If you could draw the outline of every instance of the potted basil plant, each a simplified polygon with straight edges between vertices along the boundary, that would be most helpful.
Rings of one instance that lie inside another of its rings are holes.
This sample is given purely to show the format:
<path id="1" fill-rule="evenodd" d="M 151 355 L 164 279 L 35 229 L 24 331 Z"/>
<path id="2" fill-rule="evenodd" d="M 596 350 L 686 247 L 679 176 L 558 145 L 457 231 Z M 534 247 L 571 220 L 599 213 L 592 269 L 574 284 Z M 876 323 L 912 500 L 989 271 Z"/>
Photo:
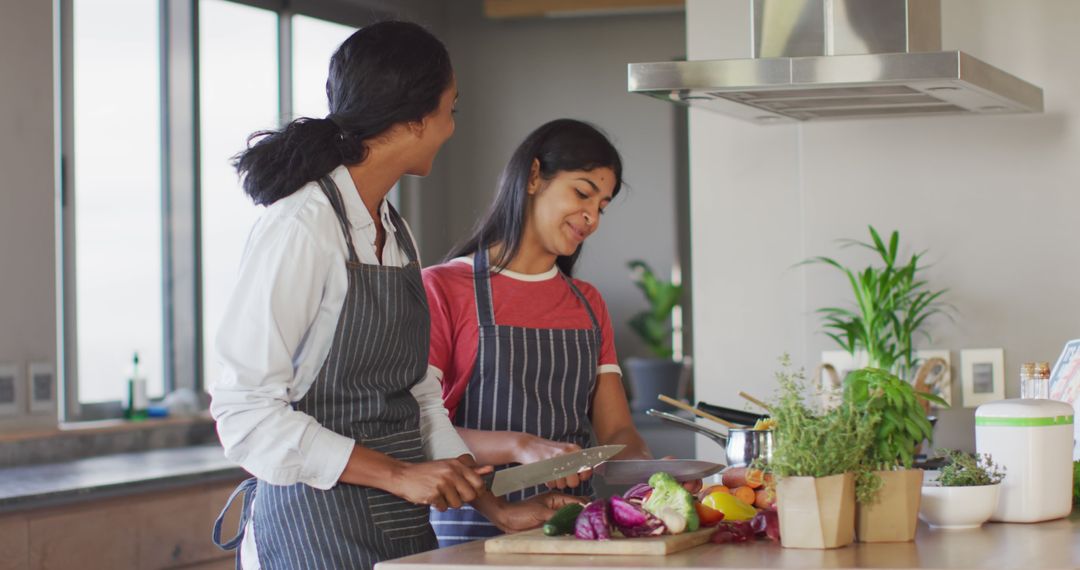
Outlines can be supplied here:
<path id="1" fill-rule="evenodd" d="M 867 461 L 883 483 L 873 500 L 858 505 L 856 512 L 856 530 L 858 539 L 863 542 L 901 542 L 914 540 L 921 498 L 923 470 L 912 469 L 916 448 L 924 441 L 932 438 L 932 427 L 919 400 L 926 400 L 940 406 L 948 406 L 944 400 L 935 395 L 918 392 L 911 385 L 890 372 L 875 368 L 864 368 L 850 373 L 844 381 L 844 400 L 864 408 L 868 414 L 877 417 L 872 442 L 867 454 Z"/>
<path id="2" fill-rule="evenodd" d="M 631 388 L 633 410 L 641 412 L 653 407 L 670 410 L 670 406 L 657 404 L 657 396 L 663 394 L 678 398 L 684 363 L 673 359 L 671 315 L 681 298 L 683 286 L 658 278 L 646 262 L 634 259 L 628 263 L 633 281 L 643 293 L 649 308 L 636 314 L 628 321 L 631 328 L 643 342 L 650 353 L 650 357 L 631 357 L 626 360 Z"/>

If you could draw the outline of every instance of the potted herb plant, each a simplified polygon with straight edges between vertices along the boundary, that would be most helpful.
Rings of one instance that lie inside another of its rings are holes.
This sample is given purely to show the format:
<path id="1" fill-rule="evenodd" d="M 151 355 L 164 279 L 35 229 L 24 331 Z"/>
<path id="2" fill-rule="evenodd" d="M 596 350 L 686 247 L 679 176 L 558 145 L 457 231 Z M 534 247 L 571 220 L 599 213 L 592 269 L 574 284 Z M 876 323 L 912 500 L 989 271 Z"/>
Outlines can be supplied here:
<path id="1" fill-rule="evenodd" d="M 805 375 L 801 372 L 792 372 L 789 360 L 786 356 L 781 359 L 782 370 L 776 374 L 780 393 L 770 409 L 774 421 L 774 448 L 768 466 L 777 479 L 777 502 L 782 546 L 797 548 L 833 548 L 845 546 L 854 540 L 856 501 L 865 502 L 873 496 L 880 483 L 867 463 L 868 452 L 873 444 L 879 416 L 868 413 L 864 405 L 854 401 L 845 401 L 830 409 L 818 409 L 807 403 Z"/>
<path id="2" fill-rule="evenodd" d="M 947 462 L 941 469 L 937 480 L 922 487 L 922 504 L 918 516 L 934 528 L 956 529 L 978 528 L 992 516 L 997 506 L 1001 482 L 1004 478 L 1003 467 L 994 464 L 989 454 L 976 455 L 950 450 L 942 450 Z"/>
<path id="3" fill-rule="evenodd" d="M 649 358 L 631 357 L 626 360 L 631 385 L 632 407 L 635 411 L 643 411 L 651 407 L 664 407 L 656 403 L 658 395 L 663 394 L 678 398 L 683 363 L 672 359 L 671 339 L 672 335 L 671 316 L 673 310 L 678 304 L 682 294 L 682 286 L 658 278 L 646 262 L 634 259 L 627 264 L 632 272 L 632 279 L 644 295 L 649 306 L 647 310 L 635 314 L 629 321 L 629 325 L 641 339 L 651 354 Z"/>
<path id="4" fill-rule="evenodd" d="M 856 511 L 856 530 L 858 539 L 863 542 L 901 542 L 914 540 L 921 497 L 923 470 L 912 468 L 916 447 L 924 440 L 932 438 L 932 427 L 919 400 L 926 400 L 941 406 L 947 406 L 946 402 L 936 395 L 917 392 L 910 383 L 883 369 L 865 368 L 850 373 L 844 381 L 844 400 L 865 408 L 867 413 L 877 417 L 872 444 L 867 453 L 868 462 L 882 482 L 880 490 L 872 501 L 859 504 Z"/>
<path id="5" fill-rule="evenodd" d="M 899 232 L 892 231 L 887 245 L 873 226 L 869 226 L 871 241 L 841 240 L 842 245 L 862 247 L 875 253 L 880 259 L 882 265 L 869 265 L 862 269 L 846 267 L 833 258 L 820 256 L 806 260 L 801 264 L 822 264 L 830 266 L 844 274 L 850 284 L 854 298 L 854 308 L 827 307 L 816 310 L 822 317 L 827 336 L 854 357 L 862 350 L 867 355 L 867 366 L 891 371 L 906 380 L 915 368 L 914 341 L 917 333 L 922 333 L 928 337 L 923 328 L 929 318 L 938 314 L 947 314 L 940 300 L 947 290 L 932 290 L 919 272 L 921 260 L 925 252 L 914 253 L 906 262 L 899 258 Z"/>

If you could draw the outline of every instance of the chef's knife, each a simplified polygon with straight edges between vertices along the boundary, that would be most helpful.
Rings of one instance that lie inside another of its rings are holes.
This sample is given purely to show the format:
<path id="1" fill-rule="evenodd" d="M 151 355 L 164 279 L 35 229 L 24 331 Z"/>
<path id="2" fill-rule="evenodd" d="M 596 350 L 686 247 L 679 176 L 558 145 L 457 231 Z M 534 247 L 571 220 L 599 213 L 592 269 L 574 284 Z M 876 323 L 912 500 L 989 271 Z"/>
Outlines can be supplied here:
<path id="1" fill-rule="evenodd" d="M 606 461 L 594 467 L 593 472 L 603 477 L 606 483 L 613 484 L 631 484 L 646 483 L 652 474 L 662 471 L 670 474 L 679 482 L 701 479 L 721 471 L 725 466 L 721 464 L 696 460 L 662 460 L 632 460 Z"/>
<path id="2" fill-rule="evenodd" d="M 490 481 L 490 489 L 494 495 L 501 496 L 511 492 L 538 485 L 574 474 L 586 468 L 590 468 L 612 457 L 624 449 L 625 445 L 607 445 L 589 448 L 528 464 L 501 470 L 484 478 Z"/>

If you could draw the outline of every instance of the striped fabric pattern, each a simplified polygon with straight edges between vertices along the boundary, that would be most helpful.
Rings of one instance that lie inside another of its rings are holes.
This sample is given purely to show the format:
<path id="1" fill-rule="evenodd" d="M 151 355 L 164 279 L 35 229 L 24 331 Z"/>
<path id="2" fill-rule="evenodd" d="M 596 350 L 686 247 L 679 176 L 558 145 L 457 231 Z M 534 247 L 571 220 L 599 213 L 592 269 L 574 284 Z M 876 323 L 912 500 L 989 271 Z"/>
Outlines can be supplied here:
<path id="1" fill-rule="evenodd" d="M 476 364 L 454 421 L 460 427 L 484 430 L 525 432 L 556 441 L 570 442 L 586 448 L 591 440 L 590 404 L 595 384 L 598 354 L 601 343 L 600 326 L 591 307 L 570 279 L 562 276 L 590 317 L 592 329 L 546 329 L 504 326 L 495 324 L 488 260 L 485 248 L 481 247 L 474 257 L 474 287 L 480 336 Z M 442 547 L 498 535 L 500 531 L 473 508 L 467 506 L 440 513 L 432 509 L 431 520 Z M 519 501 L 548 490 L 543 485 L 511 493 L 506 497 L 508 501 Z M 587 483 L 569 492 L 581 496 L 591 495 L 591 486 Z"/>
<path id="2" fill-rule="evenodd" d="M 419 425 L 419 406 L 408 390 L 425 377 L 428 357 L 430 320 L 417 256 L 411 237 L 399 240 L 411 263 L 402 268 L 360 264 L 353 245 L 340 193 L 329 177 L 319 183 L 333 206 L 346 237 L 349 254 L 347 269 L 349 286 L 329 354 L 310 390 L 292 406 L 335 432 L 355 439 L 359 444 L 407 462 L 425 461 Z M 371 570 L 375 563 L 432 549 L 438 546 L 428 517 L 428 508 L 377 489 L 344 484 L 323 491 L 303 484 L 278 486 L 259 481 L 255 484 L 253 517 L 256 547 L 261 567 L 266 570 L 327 568 Z M 409 234 L 397 211 L 390 208 L 391 220 L 401 237 Z"/>

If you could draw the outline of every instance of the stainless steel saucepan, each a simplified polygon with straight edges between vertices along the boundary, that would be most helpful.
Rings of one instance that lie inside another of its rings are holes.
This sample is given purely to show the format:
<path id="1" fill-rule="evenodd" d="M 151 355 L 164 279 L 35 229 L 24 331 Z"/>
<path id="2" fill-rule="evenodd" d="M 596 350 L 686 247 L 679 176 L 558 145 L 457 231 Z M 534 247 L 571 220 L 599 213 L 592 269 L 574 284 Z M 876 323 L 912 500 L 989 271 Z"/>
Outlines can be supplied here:
<path id="1" fill-rule="evenodd" d="M 648 409 L 646 414 L 679 427 L 699 433 L 711 439 L 725 448 L 727 464 L 732 467 L 747 466 L 757 458 L 767 463 L 771 458 L 773 450 L 773 434 L 771 430 L 754 430 L 749 428 L 729 429 L 727 434 L 708 428 L 689 420 L 664 412 L 653 409 Z"/>

